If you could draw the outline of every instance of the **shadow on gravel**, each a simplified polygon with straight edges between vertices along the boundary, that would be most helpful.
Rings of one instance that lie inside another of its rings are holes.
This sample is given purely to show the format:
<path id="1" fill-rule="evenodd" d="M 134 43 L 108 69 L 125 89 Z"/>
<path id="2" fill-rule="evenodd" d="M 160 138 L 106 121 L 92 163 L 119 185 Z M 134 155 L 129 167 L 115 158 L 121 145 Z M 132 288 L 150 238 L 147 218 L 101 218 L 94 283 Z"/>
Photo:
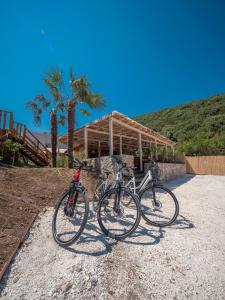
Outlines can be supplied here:
<path id="1" fill-rule="evenodd" d="M 196 175 L 187 174 L 183 176 L 170 181 L 166 182 L 163 183 L 164 186 L 172 190 L 173 190 L 182 185 L 193 179 L 195 176 Z"/>
<path id="2" fill-rule="evenodd" d="M 166 233 L 167 227 L 163 228 L 154 228 L 156 229 L 144 227 L 143 225 L 139 225 L 137 229 L 131 236 L 126 239 L 122 241 L 117 241 L 107 238 L 104 233 L 102 233 L 101 229 L 89 220 L 85 227 L 85 231 L 82 234 L 79 241 L 76 245 L 83 245 L 85 249 L 85 245 L 87 245 L 94 242 L 98 242 L 102 244 L 104 248 L 100 250 L 93 251 L 91 248 L 90 251 L 86 250 L 76 249 L 71 247 L 65 247 L 65 250 L 78 254 L 83 254 L 85 255 L 98 257 L 106 254 L 112 252 L 113 246 L 121 242 L 126 244 L 137 245 L 149 246 L 154 245 L 159 243 Z M 195 227 L 193 223 L 182 215 L 179 215 L 178 219 L 168 228 L 177 230 L 181 229 L 183 230 L 186 229 L 191 229 Z"/>
<path id="3" fill-rule="evenodd" d="M 88 221 L 85 227 L 85 229 L 81 236 L 79 241 L 76 245 L 84 244 L 82 245 L 88 244 L 94 242 L 99 242 L 104 245 L 104 249 L 100 250 L 96 250 L 94 253 L 92 250 L 88 251 L 83 250 L 75 249 L 71 247 L 65 247 L 65 250 L 67 250 L 73 253 L 86 255 L 98 257 L 99 256 L 105 255 L 108 253 L 112 252 L 112 248 L 116 243 L 117 245 L 118 241 L 112 240 L 106 237 L 104 233 L 94 224 L 89 221 Z"/>
<path id="4" fill-rule="evenodd" d="M 140 245 L 150 245 L 148 246 L 158 244 L 163 237 L 164 237 L 165 229 L 161 228 L 158 228 L 158 230 L 147 229 L 141 225 L 139 225 L 136 231 L 130 236 L 126 239 L 122 241 L 119 241 L 127 244 Z M 138 240 L 139 237 L 143 238 L 140 240 Z"/>
<path id="5" fill-rule="evenodd" d="M 191 229 L 195 227 L 193 223 L 188 219 L 181 215 L 179 215 L 178 219 L 169 227 L 172 229 Z"/>

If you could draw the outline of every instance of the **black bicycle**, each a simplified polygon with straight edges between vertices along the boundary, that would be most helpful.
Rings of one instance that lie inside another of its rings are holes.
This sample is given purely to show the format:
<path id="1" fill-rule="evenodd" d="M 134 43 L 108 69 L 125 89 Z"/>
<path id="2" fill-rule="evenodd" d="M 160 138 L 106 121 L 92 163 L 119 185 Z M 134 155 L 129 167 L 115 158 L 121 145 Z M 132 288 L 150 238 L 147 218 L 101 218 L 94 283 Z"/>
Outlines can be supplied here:
<path id="1" fill-rule="evenodd" d="M 137 196 L 128 189 L 122 187 L 122 170 L 125 165 L 121 164 L 120 165 L 116 173 L 114 186 L 104 192 L 100 199 L 97 214 L 98 222 L 103 232 L 108 236 L 117 240 L 121 240 L 126 238 L 134 232 L 140 223 L 141 213 L 140 203 Z"/>
<path id="2" fill-rule="evenodd" d="M 88 218 L 89 210 L 89 202 L 87 196 L 85 187 L 81 184 L 80 180 L 81 170 L 85 170 L 89 172 L 93 172 L 95 171 L 92 166 L 87 166 L 86 162 L 82 162 L 77 159 L 72 158 L 75 165 L 76 171 L 73 179 L 70 184 L 69 188 L 60 198 L 55 205 L 55 209 L 53 217 L 52 226 L 52 231 L 54 239 L 59 245 L 64 246 L 68 246 L 75 242 L 79 238 L 83 231 Z"/>

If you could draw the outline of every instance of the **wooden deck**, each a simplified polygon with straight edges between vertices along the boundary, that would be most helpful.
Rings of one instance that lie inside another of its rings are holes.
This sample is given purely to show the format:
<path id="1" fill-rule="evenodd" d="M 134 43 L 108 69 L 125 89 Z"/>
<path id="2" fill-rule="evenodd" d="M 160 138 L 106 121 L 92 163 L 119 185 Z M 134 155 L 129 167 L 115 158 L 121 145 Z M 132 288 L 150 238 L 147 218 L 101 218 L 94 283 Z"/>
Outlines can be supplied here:
<path id="1" fill-rule="evenodd" d="M 51 158 L 51 154 L 48 150 L 27 128 L 24 124 L 20 123 L 14 121 L 13 113 L 5 110 L 0 110 L 0 140 L 4 140 L 8 138 L 12 139 L 14 141 L 19 143 L 23 146 L 20 151 L 22 155 L 23 155 L 38 166 L 44 166 L 48 165 Z"/>

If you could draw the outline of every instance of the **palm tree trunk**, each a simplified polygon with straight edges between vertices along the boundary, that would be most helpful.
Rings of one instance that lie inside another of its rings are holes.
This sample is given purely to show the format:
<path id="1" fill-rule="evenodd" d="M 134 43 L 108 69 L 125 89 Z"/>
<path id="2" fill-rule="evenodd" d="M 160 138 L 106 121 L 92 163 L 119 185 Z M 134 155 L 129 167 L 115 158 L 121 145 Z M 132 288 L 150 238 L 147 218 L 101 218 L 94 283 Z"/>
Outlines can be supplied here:
<path id="1" fill-rule="evenodd" d="M 51 132 L 51 136 L 52 154 L 52 167 L 56 167 L 57 155 L 57 118 L 55 109 L 52 109 L 51 113 L 50 114 Z"/>
<path id="2" fill-rule="evenodd" d="M 73 161 L 71 158 L 73 155 L 73 138 L 75 118 L 75 105 L 73 101 L 70 101 L 68 105 L 68 119 L 68 141 L 67 139 L 68 147 L 68 168 L 73 168 Z"/>

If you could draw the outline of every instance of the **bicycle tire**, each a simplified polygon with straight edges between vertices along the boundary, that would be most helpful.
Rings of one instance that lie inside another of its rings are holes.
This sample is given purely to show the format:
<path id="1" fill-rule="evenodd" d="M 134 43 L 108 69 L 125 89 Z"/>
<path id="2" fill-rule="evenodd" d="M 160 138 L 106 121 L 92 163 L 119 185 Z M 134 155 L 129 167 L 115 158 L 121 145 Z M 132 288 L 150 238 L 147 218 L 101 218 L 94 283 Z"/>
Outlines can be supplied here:
<path id="1" fill-rule="evenodd" d="M 105 235 L 111 238 L 118 240 L 122 240 L 126 238 L 132 234 L 136 229 L 138 226 L 140 222 L 141 216 L 141 212 L 140 203 L 138 197 L 137 197 L 127 189 L 126 189 L 122 187 L 120 188 L 120 192 L 123 192 L 130 196 L 133 200 L 136 207 L 137 212 L 136 214 L 136 218 L 134 223 L 130 230 L 129 229 L 126 233 L 118 235 L 116 234 L 111 233 L 104 225 L 102 219 L 101 210 L 104 204 L 105 199 L 110 195 L 113 193 L 118 191 L 118 188 L 112 188 L 106 192 L 103 196 L 100 201 L 98 210 L 97 215 L 98 222 L 101 229 Z"/>
<path id="2" fill-rule="evenodd" d="M 83 199 L 85 207 L 84 217 L 79 229 L 75 235 L 74 236 L 74 237 L 67 241 L 65 241 L 61 240 L 57 234 L 56 224 L 58 212 L 61 205 L 63 201 L 66 197 L 68 197 L 69 192 L 67 190 L 60 198 L 56 204 L 52 222 L 52 231 L 53 237 L 57 244 L 58 244 L 61 246 L 68 246 L 72 244 L 76 241 L 78 240 L 84 229 L 87 222 L 89 211 L 89 202 L 87 198 L 86 193 L 81 191 L 78 191 L 78 193 L 82 194 Z"/>
<path id="3" fill-rule="evenodd" d="M 147 187 L 140 192 L 139 195 L 141 206 L 141 213 L 144 220 L 148 223 L 153 226 L 160 227 L 165 227 L 170 225 L 173 223 L 174 223 L 178 216 L 179 212 L 179 204 L 177 199 L 173 192 L 169 190 L 169 189 L 161 185 L 157 184 L 150 187 Z M 164 191 L 170 195 L 173 200 L 175 205 L 175 209 L 173 217 L 167 222 L 161 222 L 163 223 L 153 221 L 148 217 L 143 208 L 142 201 L 143 203 L 143 197 L 144 193 L 148 190 L 153 190 L 155 189 L 160 189 Z"/>

